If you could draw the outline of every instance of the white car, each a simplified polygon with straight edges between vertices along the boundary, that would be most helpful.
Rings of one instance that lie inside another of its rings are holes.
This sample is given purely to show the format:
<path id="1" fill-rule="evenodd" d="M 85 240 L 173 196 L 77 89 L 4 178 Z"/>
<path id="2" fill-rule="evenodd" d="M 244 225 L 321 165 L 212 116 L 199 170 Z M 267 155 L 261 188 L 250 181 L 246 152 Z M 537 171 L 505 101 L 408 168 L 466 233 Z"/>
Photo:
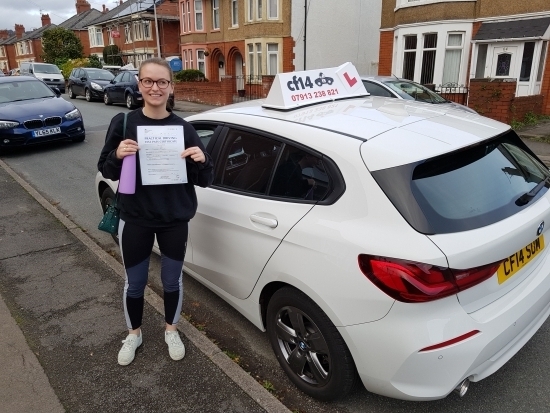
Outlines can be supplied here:
<path id="1" fill-rule="evenodd" d="M 477 382 L 498 370 L 536 333 L 550 313 L 550 261 L 545 243 L 550 213 L 550 172 L 507 125 L 456 109 L 381 97 L 354 97 L 365 93 L 346 94 L 341 78 L 354 88 L 356 78 L 339 69 L 322 71 L 335 82 L 318 86 L 301 72 L 278 75 L 268 99 L 227 106 L 188 117 L 215 160 L 215 179 L 211 188 L 197 188 L 198 212 L 191 221 L 185 271 L 225 299 L 267 335 L 280 364 L 296 386 L 309 395 L 326 401 L 346 396 L 359 378 L 368 391 L 395 398 L 410 400 L 442 399 L 455 390 L 464 394 L 470 381 Z M 112 199 L 116 184 L 97 176 L 96 187 L 103 206 Z M 314 84 L 309 92 L 300 85 Z"/>

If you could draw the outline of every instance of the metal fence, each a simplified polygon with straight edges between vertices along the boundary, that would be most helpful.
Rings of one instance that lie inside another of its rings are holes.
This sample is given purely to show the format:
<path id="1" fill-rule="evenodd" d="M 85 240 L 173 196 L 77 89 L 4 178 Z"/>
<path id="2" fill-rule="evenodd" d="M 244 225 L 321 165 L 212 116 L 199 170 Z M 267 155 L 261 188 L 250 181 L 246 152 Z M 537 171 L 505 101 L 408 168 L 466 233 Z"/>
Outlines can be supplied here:
<path id="1" fill-rule="evenodd" d="M 435 91 L 443 97 L 448 100 L 461 104 L 466 105 L 468 100 L 468 95 L 469 91 L 468 87 L 454 83 L 450 83 L 441 85 L 435 87 Z"/>
<path id="2" fill-rule="evenodd" d="M 233 100 L 236 102 L 258 99 L 265 97 L 264 93 L 263 82 L 263 75 L 238 75 L 233 77 L 235 84 L 234 88 L 235 94 Z"/>

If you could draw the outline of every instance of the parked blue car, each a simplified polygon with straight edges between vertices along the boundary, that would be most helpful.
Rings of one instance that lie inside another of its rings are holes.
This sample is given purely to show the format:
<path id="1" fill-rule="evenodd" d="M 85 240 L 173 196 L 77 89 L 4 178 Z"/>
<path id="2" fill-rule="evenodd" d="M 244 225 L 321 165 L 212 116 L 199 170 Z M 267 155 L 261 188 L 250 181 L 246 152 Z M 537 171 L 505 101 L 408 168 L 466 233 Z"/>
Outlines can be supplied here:
<path id="1" fill-rule="evenodd" d="M 128 109 L 133 109 L 142 105 L 143 102 L 142 95 L 138 87 L 138 70 L 125 70 L 118 73 L 104 88 L 104 102 L 106 105 L 110 105 L 114 103 L 125 103 Z"/>
<path id="2" fill-rule="evenodd" d="M 0 77 L 0 151 L 6 148 L 30 145 L 59 140 L 68 139 L 77 142 L 82 142 L 85 138 L 85 130 L 82 116 L 78 109 L 71 103 L 62 98 L 59 89 L 49 87 L 43 82 L 35 77 L 27 76 L 10 77 Z"/>

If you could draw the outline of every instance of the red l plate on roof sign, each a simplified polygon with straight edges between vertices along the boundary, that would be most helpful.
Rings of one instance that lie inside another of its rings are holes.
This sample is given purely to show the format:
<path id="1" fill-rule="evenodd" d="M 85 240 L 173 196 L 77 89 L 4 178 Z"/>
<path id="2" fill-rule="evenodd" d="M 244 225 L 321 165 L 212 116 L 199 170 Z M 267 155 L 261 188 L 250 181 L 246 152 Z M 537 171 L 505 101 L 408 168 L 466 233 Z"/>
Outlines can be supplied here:
<path id="1" fill-rule="evenodd" d="M 309 105 L 320 102 L 336 100 L 347 98 L 364 96 L 368 94 L 353 64 L 349 62 L 337 67 L 277 74 L 272 85 L 263 107 L 268 108 L 287 110 Z"/>

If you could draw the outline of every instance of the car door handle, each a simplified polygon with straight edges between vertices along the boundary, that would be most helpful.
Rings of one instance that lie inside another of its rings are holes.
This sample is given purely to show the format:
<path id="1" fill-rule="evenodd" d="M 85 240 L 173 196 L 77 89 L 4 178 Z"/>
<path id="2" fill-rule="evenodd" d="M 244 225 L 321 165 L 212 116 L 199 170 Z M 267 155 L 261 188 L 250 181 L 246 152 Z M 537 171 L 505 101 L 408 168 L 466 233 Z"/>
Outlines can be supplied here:
<path id="1" fill-rule="evenodd" d="M 276 228 L 279 222 L 275 219 L 263 217 L 255 214 L 252 214 L 250 217 L 251 221 L 255 222 L 259 224 L 267 226 L 271 228 Z"/>

